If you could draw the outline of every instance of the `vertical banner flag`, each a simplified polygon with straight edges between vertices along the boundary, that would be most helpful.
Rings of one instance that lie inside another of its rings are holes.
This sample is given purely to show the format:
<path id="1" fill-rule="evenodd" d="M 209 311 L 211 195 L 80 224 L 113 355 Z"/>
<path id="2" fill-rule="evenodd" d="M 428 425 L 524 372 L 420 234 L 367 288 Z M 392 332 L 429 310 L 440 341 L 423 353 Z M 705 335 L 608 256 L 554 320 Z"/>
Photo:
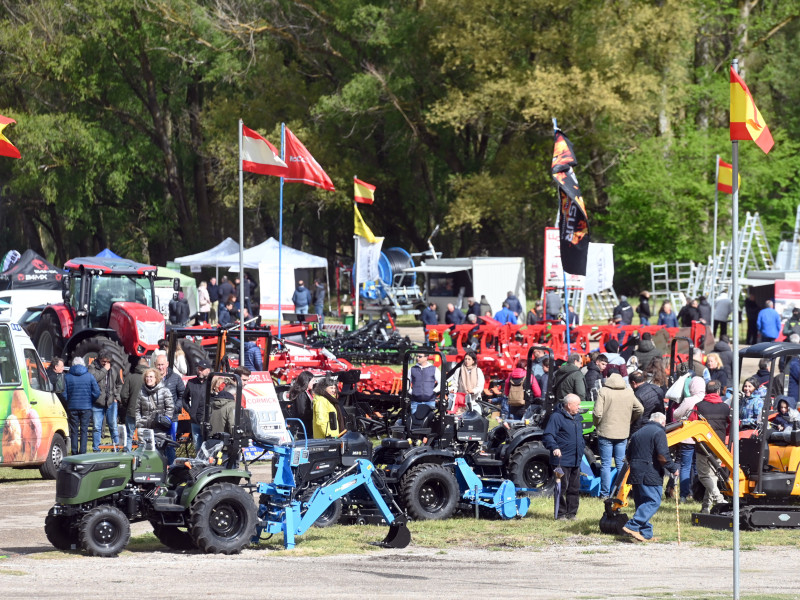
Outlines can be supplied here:
<path id="1" fill-rule="evenodd" d="M 328 191 L 334 191 L 335 187 L 329 177 L 297 137 L 286 126 L 285 131 L 285 155 L 288 166 L 288 174 L 284 176 L 284 182 L 289 183 L 296 182 L 319 187 Z"/>
<path id="2" fill-rule="evenodd" d="M 379 271 L 378 266 L 384 238 L 380 237 L 375 239 L 376 241 L 372 243 L 359 235 L 357 238 L 357 249 L 355 283 L 358 284 L 373 281 L 379 277 Z"/>
<path id="3" fill-rule="evenodd" d="M 371 230 L 366 224 L 356 205 L 354 205 L 354 234 L 365 239 L 370 243 L 375 243 L 377 238 L 374 235 Z"/>
<path id="4" fill-rule="evenodd" d="M 562 267 L 565 272 L 575 275 L 586 275 L 586 270 L 589 241 L 589 229 L 585 206 L 577 179 L 573 170 L 577 163 L 572 145 L 560 129 L 554 131 L 554 151 L 551 168 L 552 175 L 558 186 L 560 202 L 560 239 Z"/>
<path id="5" fill-rule="evenodd" d="M 736 72 L 732 66 L 730 72 L 730 140 L 752 140 L 767 154 L 775 144 L 770 131 L 755 103 L 747 86 L 743 80 Z"/>
<path id="6" fill-rule="evenodd" d="M 721 192 L 729 194 L 733 194 L 732 183 L 732 165 L 725 162 L 719 159 L 717 189 Z M 737 173 L 738 177 L 738 189 L 741 189 L 741 175 Z"/>
<path id="7" fill-rule="evenodd" d="M 240 158 L 242 162 L 242 170 L 263 175 L 284 176 L 289 172 L 286 164 L 280 157 L 277 149 L 268 141 L 257 133 L 242 124 L 242 154 Z"/>
<path id="8" fill-rule="evenodd" d="M 373 204 L 374 200 L 374 194 L 376 186 L 370 184 L 360 180 L 354 176 L 354 200 L 356 203 L 369 204 Z"/>
<path id="9" fill-rule="evenodd" d="M 4 156 L 13 158 L 20 159 L 21 155 L 19 151 L 3 134 L 3 130 L 10 124 L 16 123 L 16 120 L 0 115 L 0 156 Z"/>

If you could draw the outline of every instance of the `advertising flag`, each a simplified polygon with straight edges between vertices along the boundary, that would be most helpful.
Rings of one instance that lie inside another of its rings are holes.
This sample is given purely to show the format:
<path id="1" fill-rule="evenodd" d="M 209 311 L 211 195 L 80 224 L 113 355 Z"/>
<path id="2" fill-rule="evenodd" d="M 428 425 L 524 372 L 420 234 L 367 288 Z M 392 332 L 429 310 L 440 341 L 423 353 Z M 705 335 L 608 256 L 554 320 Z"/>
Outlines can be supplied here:
<path id="1" fill-rule="evenodd" d="M 359 236 L 357 239 L 357 254 L 355 266 L 356 270 L 355 277 L 356 284 L 373 281 L 379 278 L 379 264 L 382 245 L 384 237 L 375 238 L 376 242 L 370 242 L 366 239 Z"/>
<path id="2" fill-rule="evenodd" d="M 732 165 L 725 162 L 719 159 L 717 189 L 724 193 L 731 194 L 733 193 L 732 182 Z M 741 189 L 741 175 L 737 173 L 738 177 L 738 189 Z"/>
<path id="3" fill-rule="evenodd" d="M 16 120 L 0 115 L 0 156 L 4 156 L 13 158 L 20 159 L 21 155 L 19 151 L 3 134 L 3 130 L 10 124 L 16 123 Z"/>
<path id="4" fill-rule="evenodd" d="M 774 143 L 771 133 L 755 103 L 747 86 L 743 80 L 736 72 L 732 66 L 730 72 L 730 140 L 753 140 L 766 154 L 770 151 Z"/>
<path id="5" fill-rule="evenodd" d="M 289 183 L 295 182 L 315 186 L 330 191 L 334 191 L 335 187 L 326 173 L 296 136 L 286 126 L 285 131 L 285 155 L 288 166 L 288 174 L 284 176 L 284 182 Z"/>
<path id="6" fill-rule="evenodd" d="M 558 186 L 560 202 L 560 217 L 559 221 L 560 231 L 561 263 L 565 272 L 575 275 L 586 275 L 586 270 L 589 242 L 589 232 L 588 221 L 584 202 L 578 182 L 573 169 L 577 164 L 574 151 L 568 138 L 557 128 L 554 133 L 554 150 L 551 168 L 552 175 Z"/>
<path id="7" fill-rule="evenodd" d="M 281 159 L 277 150 L 271 143 L 254 131 L 242 125 L 242 170 L 263 175 L 284 176 L 288 173 L 288 168 L 285 162 Z"/>
<path id="8" fill-rule="evenodd" d="M 374 200 L 374 194 L 376 186 L 370 184 L 360 180 L 354 176 L 354 201 L 358 203 L 367 204 L 373 204 Z"/>
<path id="9" fill-rule="evenodd" d="M 357 207 L 354 204 L 354 234 L 366 239 L 370 243 L 375 243 L 377 239 L 365 222 Z"/>

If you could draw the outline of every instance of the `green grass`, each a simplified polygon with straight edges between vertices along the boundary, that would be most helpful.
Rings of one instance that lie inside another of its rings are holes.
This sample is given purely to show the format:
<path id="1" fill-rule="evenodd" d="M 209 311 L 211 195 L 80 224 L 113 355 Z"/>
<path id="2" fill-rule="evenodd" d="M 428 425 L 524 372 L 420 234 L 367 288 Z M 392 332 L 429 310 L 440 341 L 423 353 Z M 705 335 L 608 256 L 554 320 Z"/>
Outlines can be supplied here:
<path id="1" fill-rule="evenodd" d="M 12 482 L 20 484 L 43 481 L 43 479 L 38 468 L 33 468 L 25 469 L 23 468 L 17 469 L 9 467 L 0 468 L 0 483 L 8 482 Z"/>

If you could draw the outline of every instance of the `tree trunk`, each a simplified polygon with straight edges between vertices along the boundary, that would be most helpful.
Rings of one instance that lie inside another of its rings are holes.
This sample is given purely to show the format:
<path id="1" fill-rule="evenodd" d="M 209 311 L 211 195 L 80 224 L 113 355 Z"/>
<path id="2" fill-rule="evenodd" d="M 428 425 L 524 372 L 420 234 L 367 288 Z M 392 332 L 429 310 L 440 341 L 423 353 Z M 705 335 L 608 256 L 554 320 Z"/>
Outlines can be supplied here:
<path id="1" fill-rule="evenodd" d="M 198 225 L 209 221 L 209 211 L 207 177 L 208 162 L 202 151 L 203 136 L 200 121 L 200 116 L 202 105 L 202 87 L 196 75 L 194 82 L 187 87 L 187 102 L 189 109 L 189 119 L 192 151 L 195 157 L 193 166 L 194 194 L 196 206 L 196 213 Z"/>

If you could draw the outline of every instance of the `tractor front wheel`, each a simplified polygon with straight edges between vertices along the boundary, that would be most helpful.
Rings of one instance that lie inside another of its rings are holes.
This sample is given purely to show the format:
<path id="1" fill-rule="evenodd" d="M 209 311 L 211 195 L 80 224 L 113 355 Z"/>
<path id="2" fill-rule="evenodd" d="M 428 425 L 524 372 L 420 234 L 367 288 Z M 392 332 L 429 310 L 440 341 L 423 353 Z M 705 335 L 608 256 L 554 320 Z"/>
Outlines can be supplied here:
<path id="1" fill-rule="evenodd" d="M 530 442 L 517 449 L 510 458 L 507 469 L 511 479 L 517 488 L 526 488 L 528 495 L 543 495 L 551 493 L 554 487 L 554 479 L 553 470 L 549 462 L 549 453 L 540 442 Z"/>
<path id="2" fill-rule="evenodd" d="M 231 483 L 224 482 L 213 485 L 199 494 L 192 505 L 189 532 L 198 548 L 205 553 L 235 554 L 240 552 L 250 541 L 255 532 L 257 516 L 255 503 L 250 495 L 242 488 Z"/>
<path id="3" fill-rule="evenodd" d="M 83 357 L 87 366 L 92 362 L 98 358 L 101 353 L 105 353 L 109 355 L 111 359 L 112 367 L 117 372 L 122 372 L 123 377 L 128 374 L 131 366 L 128 357 L 123 347 L 118 343 L 104 336 L 95 336 L 84 340 L 76 345 L 72 353 L 73 357 L 78 356 Z"/>
<path id="4" fill-rule="evenodd" d="M 402 497 L 409 515 L 416 520 L 437 520 L 446 519 L 452 516 L 455 510 L 459 496 L 459 487 L 454 474 L 443 466 L 429 463 L 412 468 L 402 479 Z"/>
<path id="5" fill-rule="evenodd" d="M 79 528 L 79 538 L 82 549 L 93 556 L 106 557 L 115 557 L 126 547 L 130 538 L 130 524 L 128 519 L 122 511 L 113 506 L 103 505 L 92 509 L 84 515 Z"/>

